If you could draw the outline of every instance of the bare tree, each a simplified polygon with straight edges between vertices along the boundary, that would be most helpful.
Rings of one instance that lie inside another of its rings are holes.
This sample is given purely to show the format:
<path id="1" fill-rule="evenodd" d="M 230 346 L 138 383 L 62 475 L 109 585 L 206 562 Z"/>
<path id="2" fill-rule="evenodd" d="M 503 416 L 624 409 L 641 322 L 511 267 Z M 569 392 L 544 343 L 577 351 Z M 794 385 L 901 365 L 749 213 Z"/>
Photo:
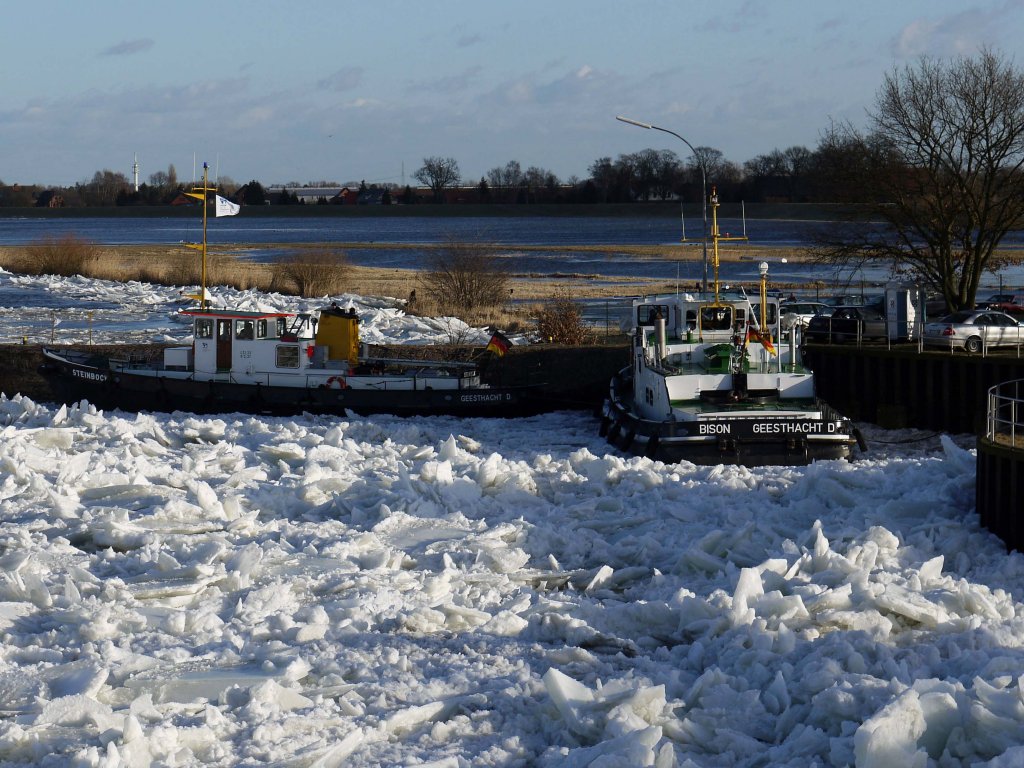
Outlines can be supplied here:
<path id="1" fill-rule="evenodd" d="M 659 152 L 652 149 L 645 149 L 631 155 L 634 172 L 633 185 L 638 196 L 645 201 L 649 200 L 658 181 L 657 176 L 659 165 Z"/>
<path id="2" fill-rule="evenodd" d="M 491 251 L 477 244 L 466 243 L 450 238 L 444 246 L 433 253 L 427 268 L 420 276 L 420 282 L 425 291 L 438 305 L 442 311 L 462 316 L 480 309 L 500 306 L 508 300 L 509 276 Z"/>
<path id="3" fill-rule="evenodd" d="M 436 202 L 443 202 L 444 190 L 459 183 L 460 177 L 458 162 L 453 158 L 429 157 L 424 159 L 424 165 L 414 173 L 413 177 L 430 188 Z"/>
<path id="4" fill-rule="evenodd" d="M 298 296 L 313 297 L 339 294 L 344 288 L 350 271 L 347 257 L 344 253 L 308 248 L 294 253 L 274 263 L 272 269 L 272 286 L 278 290 L 293 290 Z"/>
<path id="5" fill-rule="evenodd" d="M 718 180 L 718 176 L 725 162 L 724 155 L 720 150 L 711 147 L 703 146 L 695 147 L 688 164 L 690 168 L 700 169 L 703 168 L 709 185 Z"/>
<path id="6" fill-rule="evenodd" d="M 868 218 L 885 223 L 880 228 L 865 224 L 848 229 L 821 243 L 820 255 L 838 264 L 850 264 L 862 259 L 889 260 L 897 273 L 912 277 L 940 292 L 951 310 L 973 306 L 982 273 L 997 266 L 994 251 L 1009 230 L 1020 225 L 1024 209 L 1024 75 L 1002 57 L 984 48 L 976 58 L 960 58 L 946 63 L 927 58 L 888 75 L 876 97 L 869 135 L 863 135 L 848 125 L 834 127 L 823 140 L 822 156 L 845 159 L 841 185 L 862 195 L 869 189 Z"/>
<path id="7" fill-rule="evenodd" d="M 568 288 L 556 292 L 548 302 L 539 308 L 536 319 L 537 331 L 541 338 L 552 343 L 571 345 L 581 345 L 593 343 L 595 336 L 593 328 L 588 325 L 583 315 L 583 307 L 573 299 Z"/>
<path id="8" fill-rule="evenodd" d="M 497 166 L 486 172 L 492 188 L 499 197 L 509 201 L 514 200 L 523 181 L 523 174 L 519 161 L 511 160 L 504 166 Z"/>

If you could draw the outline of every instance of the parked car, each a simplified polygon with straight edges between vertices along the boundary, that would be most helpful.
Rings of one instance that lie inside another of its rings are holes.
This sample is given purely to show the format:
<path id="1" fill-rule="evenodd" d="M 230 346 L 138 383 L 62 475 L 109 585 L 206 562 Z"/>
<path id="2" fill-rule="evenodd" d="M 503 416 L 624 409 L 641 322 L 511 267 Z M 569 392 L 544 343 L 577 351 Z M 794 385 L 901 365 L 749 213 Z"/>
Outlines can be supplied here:
<path id="1" fill-rule="evenodd" d="M 1008 314 L 999 311 L 987 310 L 965 310 L 953 313 L 935 322 L 926 323 L 922 342 L 927 346 L 940 347 L 950 349 L 962 349 L 970 353 L 977 353 L 988 347 L 1015 346 L 1024 343 L 1024 326 Z"/>
<path id="2" fill-rule="evenodd" d="M 1021 304 L 1009 303 L 994 303 L 988 305 L 985 309 L 1003 312 L 1020 321 L 1024 318 L 1024 308 Z"/>
<path id="3" fill-rule="evenodd" d="M 887 337 L 885 317 L 876 309 L 866 306 L 841 306 L 835 308 L 831 315 L 819 315 L 811 318 L 804 333 L 805 340 L 817 342 L 836 342 L 853 341 L 859 339 L 883 339 Z"/>
<path id="4" fill-rule="evenodd" d="M 853 305 L 859 305 L 864 303 L 864 297 L 853 294 L 829 296 L 823 298 L 822 302 L 830 305 L 830 306 Z"/>
<path id="5" fill-rule="evenodd" d="M 988 309 L 999 308 L 994 305 L 1024 305 L 1024 294 L 1006 293 L 996 293 L 983 300 L 976 302 L 976 309 Z"/>
<path id="6" fill-rule="evenodd" d="M 835 308 L 822 302 L 804 301 L 787 301 L 780 304 L 780 313 L 784 318 L 788 315 L 794 315 L 801 326 L 806 327 L 810 319 L 818 315 L 825 315 L 830 314 Z"/>

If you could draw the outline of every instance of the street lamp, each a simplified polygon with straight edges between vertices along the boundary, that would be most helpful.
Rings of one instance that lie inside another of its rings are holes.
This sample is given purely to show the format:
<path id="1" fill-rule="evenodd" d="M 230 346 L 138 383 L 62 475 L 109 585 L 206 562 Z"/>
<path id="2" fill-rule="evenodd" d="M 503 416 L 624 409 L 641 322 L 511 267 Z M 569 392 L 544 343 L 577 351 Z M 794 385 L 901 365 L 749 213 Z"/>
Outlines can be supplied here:
<path id="1" fill-rule="evenodd" d="M 619 115 L 615 118 L 622 122 L 643 128 L 661 131 L 674 136 L 684 142 L 689 148 L 698 162 L 702 175 L 703 232 L 703 273 L 702 290 L 706 293 L 708 289 L 707 229 L 707 202 L 706 179 L 706 169 L 691 143 L 680 135 L 670 130 Z"/>

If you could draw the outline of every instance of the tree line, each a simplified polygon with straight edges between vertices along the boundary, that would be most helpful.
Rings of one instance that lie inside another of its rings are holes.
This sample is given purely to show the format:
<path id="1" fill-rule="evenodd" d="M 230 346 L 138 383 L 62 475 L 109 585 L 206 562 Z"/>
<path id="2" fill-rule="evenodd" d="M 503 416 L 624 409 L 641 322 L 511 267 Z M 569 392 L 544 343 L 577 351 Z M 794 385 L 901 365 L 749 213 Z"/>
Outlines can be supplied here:
<path id="1" fill-rule="evenodd" d="M 462 178 L 456 157 L 427 157 L 412 176 L 424 186 L 420 188 L 390 184 L 348 184 L 360 193 L 380 189 L 386 194 L 374 196 L 376 202 L 408 204 L 463 202 L 485 204 L 567 203 L 576 204 L 622 203 L 677 200 L 700 201 L 703 188 L 716 185 L 721 201 L 820 203 L 848 202 L 849 196 L 843 180 L 834 175 L 830 134 L 813 150 L 800 146 L 778 149 L 738 164 L 727 159 L 719 149 L 698 145 L 694 154 L 684 159 L 669 149 L 648 149 L 595 159 L 588 168 L 589 176 L 561 179 L 553 171 L 537 166 L 522 167 L 516 159 L 490 169 L 478 179 Z M 97 207 L 171 204 L 193 185 L 180 180 L 172 164 L 167 170 L 154 173 L 135 190 L 127 175 L 107 169 L 95 172 L 91 179 L 66 187 L 0 184 L 0 207 Z M 299 204 L 298 190 L 309 187 L 342 187 L 328 182 L 287 184 L 271 195 L 259 180 L 241 184 L 222 176 L 216 182 L 222 194 L 244 205 Z"/>
<path id="2" fill-rule="evenodd" d="M 849 193 L 845 180 L 835 175 L 831 133 L 813 150 L 800 146 L 774 150 L 737 165 L 714 147 L 700 146 L 685 160 L 669 149 L 649 149 L 595 159 L 588 168 L 589 177 L 561 179 L 553 171 L 537 166 L 522 167 L 516 159 L 494 167 L 476 180 L 461 177 L 457 158 L 429 156 L 412 176 L 423 185 L 420 189 L 394 184 L 349 184 L 362 194 L 369 190 L 383 190 L 373 198 L 377 202 L 406 204 L 459 202 L 485 204 L 566 203 L 575 204 L 620 203 L 677 200 L 700 201 L 703 188 L 716 185 L 721 201 L 821 203 L 849 202 Z M 173 164 L 153 174 L 135 190 L 127 175 L 107 169 L 95 172 L 91 179 L 66 187 L 0 184 L 0 207 L 96 207 L 154 205 L 170 205 L 193 185 L 180 179 Z M 286 184 L 273 194 L 256 179 L 240 185 L 226 176 L 216 180 L 220 193 L 243 205 L 300 204 L 297 191 L 307 187 L 339 187 L 343 185 L 327 182 Z"/>

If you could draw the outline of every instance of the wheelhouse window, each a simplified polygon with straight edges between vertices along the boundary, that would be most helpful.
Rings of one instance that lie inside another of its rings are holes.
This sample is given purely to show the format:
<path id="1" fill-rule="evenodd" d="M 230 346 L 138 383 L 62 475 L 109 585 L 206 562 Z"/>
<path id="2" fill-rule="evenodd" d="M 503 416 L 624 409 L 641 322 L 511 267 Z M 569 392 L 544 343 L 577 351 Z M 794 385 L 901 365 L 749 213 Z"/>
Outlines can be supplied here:
<path id="1" fill-rule="evenodd" d="M 279 368 L 299 368 L 299 350 L 298 345 L 279 345 L 276 349 L 276 366 Z"/>
<path id="2" fill-rule="evenodd" d="M 700 315 L 701 327 L 705 330 L 715 331 L 716 330 L 731 330 L 733 323 L 732 307 L 723 305 L 721 306 L 704 306 L 700 308 Z"/>
<path id="3" fill-rule="evenodd" d="M 777 315 L 778 307 L 776 304 L 769 302 L 766 306 L 766 325 L 776 325 L 778 319 Z M 756 303 L 752 305 L 753 309 L 753 316 L 759 324 L 761 320 L 760 304 Z M 789 310 L 792 311 L 801 311 L 799 310 Z"/>
<path id="4" fill-rule="evenodd" d="M 668 305 L 642 305 L 637 308 L 637 322 L 639 326 L 652 326 L 659 317 L 667 321 L 669 317 Z"/>
<path id="5" fill-rule="evenodd" d="M 260 339 L 269 338 L 274 338 L 280 335 L 277 330 L 278 327 L 276 323 L 270 322 L 264 318 L 256 321 L 256 338 Z"/>
<path id="6" fill-rule="evenodd" d="M 213 337 L 213 320 L 208 318 L 196 318 L 194 326 L 194 334 L 197 339 L 208 339 Z"/>
<path id="7" fill-rule="evenodd" d="M 252 340 L 254 337 L 254 322 L 251 320 L 236 320 L 235 329 L 235 338 L 242 340 Z"/>

